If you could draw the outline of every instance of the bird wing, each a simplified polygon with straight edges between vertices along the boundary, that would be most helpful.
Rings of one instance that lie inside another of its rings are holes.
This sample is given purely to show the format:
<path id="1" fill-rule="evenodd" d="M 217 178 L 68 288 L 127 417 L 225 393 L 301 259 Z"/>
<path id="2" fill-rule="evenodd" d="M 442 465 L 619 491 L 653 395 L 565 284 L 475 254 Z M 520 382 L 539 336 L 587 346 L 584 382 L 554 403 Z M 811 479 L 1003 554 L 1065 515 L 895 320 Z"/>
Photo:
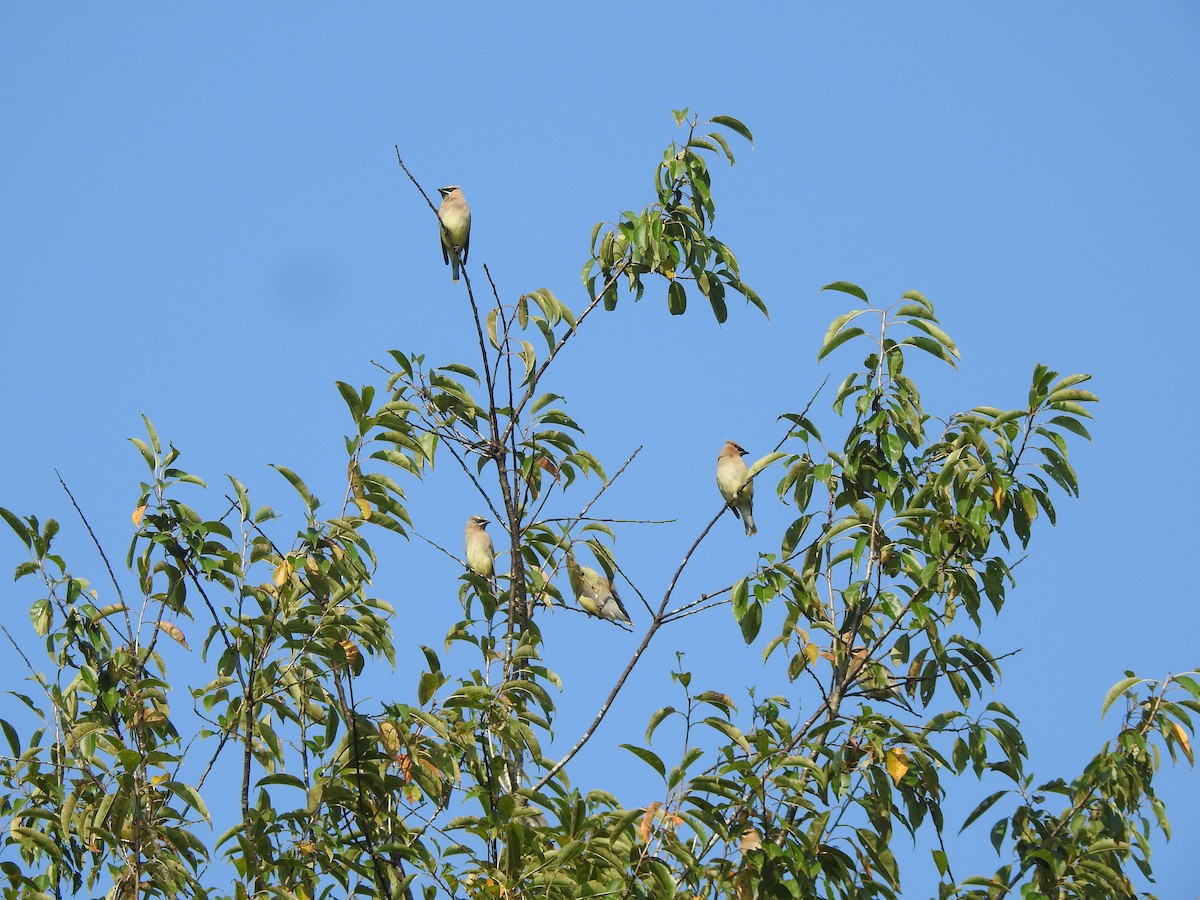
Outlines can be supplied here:
<path id="1" fill-rule="evenodd" d="M 615 586 L 610 585 L 610 597 L 620 613 L 620 618 L 632 625 L 632 621 L 624 605 L 616 591 Z"/>

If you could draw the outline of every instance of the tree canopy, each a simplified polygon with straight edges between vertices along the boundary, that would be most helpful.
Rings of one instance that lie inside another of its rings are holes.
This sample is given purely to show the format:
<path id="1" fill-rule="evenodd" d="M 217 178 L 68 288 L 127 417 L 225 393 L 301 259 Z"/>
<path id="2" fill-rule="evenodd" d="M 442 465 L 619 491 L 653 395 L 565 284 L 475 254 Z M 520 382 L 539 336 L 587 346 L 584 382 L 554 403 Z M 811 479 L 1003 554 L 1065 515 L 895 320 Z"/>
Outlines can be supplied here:
<path id="1" fill-rule="evenodd" d="M 380 385 L 336 385 L 350 417 L 343 496 L 327 507 L 294 470 L 276 467 L 304 506 L 300 521 L 275 511 L 232 475 L 219 487 L 181 467 L 180 452 L 153 428 L 133 441 L 148 470 L 132 506 L 135 531 L 123 561 L 97 538 L 106 570 L 87 579 L 56 551 L 57 521 L 0 509 L 26 553 L 15 579 L 37 589 L 29 612 L 39 645 L 10 623 L 3 627 L 30 676 L 7 695 L 1 763 L 5 897 L 234 897 L 899 897 L 906 865 L 896 842 L 932 832 L 940 897 L 1127 897 L 1151 874 L 1149 836 L 1170 826 L 1152 782 L 1164 754 L 1189 761 L 1200 685 L 1191 675 L 1122 679 L 1102 699 L 1114 733 L 1079 774 L 1035 776 L 1017 714 L 995 696 L 1001 663 L 982 638 L 1016 583 L 1013 570 L 1061 499 L 1079 493 L 1068 444 L 1089 435 L 1089 377 L 1037 365 L 1020 405 L 928 413 L 907 363 L 921 355 L 953 369 L 961 356 L 928 298 L 914 289 L 881 303 L 846 280 L 824 286 L 845 308 L 812 347 L 847 370 L 831 392 L 804 385 L 790 409 L 761 411 L 784 425 L 778 446 L 747 465 L 756 504 L 783 503 L 792 519 L 753 566 L 696 595 L 679 589 L 681 577 L 741 498 L 719 501 L 668 579 L 652 586 L 625 577 L 618 548 L 623 525 L 591 513 L 630 461 L 603 460 L 587 448 L 583 418 L 567 413 L 554 366 L 593 319 L 630 302 L 664 299 L 672 316 L 708 309 L 723 324 L 738 296 L 750 311 L 768 312 L 717 231 L 711 161 L 734 162 L 733 146 L 752 132 L 732 116 L 701 120 L 684 109 L 674 115 L 682 136 L 663 151 L 648 204 L 592 231 L 581 300 L 571 305 L 543 287 L 507 299 L 493 286 L 479 247 L 454 291 L 474 320 L 458 360 L 430 364 L 420 351 L 392 349 Z M 480 572 L 449 546 L 463 573 L 436 602 L 461 603 L 462 615 L 439 646 L 416 643 L 371 581 L 398 556 L 384 531 L 408 539 L 415 529 L 405 501 L 437 460 L 474 486 L 506 571 Z M 777 665 L 786 688 L 741 695 L 742 671 L 723 684 L 694 685 L 684 655 L 670 677 L 677 694 L 644 722 L 623 722 L 619 754 L 661 778 L 661 798 L 634 808 L 621 803 L 618 765 L 609 784 L 576 776 L 575 758 L 622 703 L 629 676 L 651 646 L 672 645 L 673 625 L 696 615 L 730 629 L 731 657 Z M 566 606 L 602 616 L 624 591 L 636 647 L 581 736 L 555 730 L 562 704 L 579 688 L 544 664 L 543 615 Z M 941 840 L 963 828 L 992 844 L 1000 858 L 995 871 L 963 872 Z M 999 785 L 961 822 L 946 821 L 943 803 L 954 782 L 968 775 Z M 393 694 L 362 699 L 361 681 L 404 655 L 424 661 L 416 684 L 389 682 Z M 811 410 L 831 401 L 838 428 L 818 430 Z M 236 786 L 211 774 L 218 765 L 237 772 Z"/>

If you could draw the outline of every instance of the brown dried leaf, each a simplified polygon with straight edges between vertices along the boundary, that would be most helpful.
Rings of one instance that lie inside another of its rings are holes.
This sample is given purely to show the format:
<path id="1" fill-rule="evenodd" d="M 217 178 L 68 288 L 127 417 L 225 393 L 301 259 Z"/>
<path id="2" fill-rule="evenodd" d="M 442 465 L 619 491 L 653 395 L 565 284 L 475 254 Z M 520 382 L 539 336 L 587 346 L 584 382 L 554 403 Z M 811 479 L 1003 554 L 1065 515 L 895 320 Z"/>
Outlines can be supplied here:
<path id="1" fill-rule="evenodd" d="M 181 629 L 173 623 L 165 621 L 161 621 L 157 623 L 159 629 L 171 637 L 182 646 L 186 649 L 191 650 Z"/>
<path id="2" fill-rule="evenodd" d="M 644 841 L 648 843 L 650 838 L 650 834 L 651 824 L 657 812 L 662 806 L 662 802 L 656 801 L 647 806 L 641 824 L 641 834 Z"/>

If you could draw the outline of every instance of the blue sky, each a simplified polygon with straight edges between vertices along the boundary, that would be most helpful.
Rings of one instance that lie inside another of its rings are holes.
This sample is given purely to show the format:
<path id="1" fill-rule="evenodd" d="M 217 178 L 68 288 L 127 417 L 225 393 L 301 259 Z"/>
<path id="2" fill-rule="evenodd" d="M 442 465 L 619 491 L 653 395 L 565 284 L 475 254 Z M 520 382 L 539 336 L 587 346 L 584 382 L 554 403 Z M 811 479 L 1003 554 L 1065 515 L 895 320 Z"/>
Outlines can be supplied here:
<path id="1" fill-rule="evenodd" d="M 0 291 L 7 325 L 0 333 L 0 506 L 57 517 L 79 533 L 52 471 L 59 469 L 115 557 L 125 548 L 143 464 L 124 438 L 140 434 L 142 411 L 184 452 L 182 464 L 216 485 L 230 471 L 281 512 L 299 510 L 268 463 L 288 464 L 331 501 L 340 491 L 348 417 L 332 382 L 382 383 L 372 363 L 393 348 L 424 352 L 432 363 L 474 359 L 465 296 L 442 265 L 430 213 L 395 163 L 394 144 L 426 189 L 459 182 L 473 206 L 472 278 L 486 262 L 505 299 L 544 286 L 579 308 L 591 225 L 647 203 L 660 150 L 676 136 L 671 109 L 738 116 L 755 131 L 754 149 L 734 144 L 738 165 L 716 171 L 717 233 L 738 253 L 743 275 L 771 308 L 771 321 L 735 303 L 723 327 L 703 309 L 672 319 L 658 290 L 599 318 L 562 360 L 554 383 L 611 472 L 639 445 L 638 461 L 606 496 L 604 515 L 676 520 L 672 526 L 625 528 L 615 548 L 623 567 L 652 595 L 718 504 L 711 469 L 724 438 L 764 455 L 780 437 L 776 415 L 801 408 L 828 371 L 835 384 L 861 354 L 848 348 L 818 367 L 820 336 L 847 303 L 816 288 L 845 278 L 882 300 L 914 287 L 929 296 L 964 356 L 958 372 L 920 365 L 927 410 L 943 414 L 979 404 L 1021 406 L 1034 363 L 1095 374 L 1095 443 L 1072 446 L 1083 498 L 1059 503 L 1059 528 L 1041 528 L 1003 616 L 983 637 L 995 653 L 1016 649 L 998 696 L 1021 716 L 1039 775 L 1073 776 L 1116 726 L 1099 720 L 1100 699 L 1126 668 L 1151 677 L 1196 668 L 1200 618 L 1190 575 L 1198 490 L 1188 462 L 1197 442 L 1194 359 L 1200 260 L 1200 7 L 1190 3 L 770 5 L 613 8 L 576 5 L 228 5 L 0 5 Z M 640 736 L 647 711 L 664 702 L 675 646 L 689 646 L 688 664 L 726 690 L 758 680 L 762 665 L 731 636 L 727 611 L 669 633 L 638 671 L 637 689 L 584 755 L 577 779 L 606 778 L 631 805 L 655 800 L 640 771 L 612 772 L 614 744 Z M 455 616 L 456 568 L 426 545 L 383 538 L 379 592 L 397 605 L 408 644 L 437 642 Z M 563 744 L 572 744 L 593 702 L 587 692 L 623 667 L 635 639 L 563 613 L 546 626 L 548 662 L 583 693 L 559 720 Z M 1176 836 L 1155 853 L 1159 895 L 1173 898 L 1200 885 L 1196 773 L 1166 769 L 1160 779 Z M 723 587 L 770 549 L 792 514 L 760 487 L 758 540 L 722 520 L 687 590 Z M 418 530 L 454 548 L 477 502 L 449 464 L 409 491 Z M 78 533 L 63 538 L 76 567 L 99 581 L 99 566 Z M 1 593 L 9 621 L 21 622 L 31 596 L 19 585 Z M 0 538 L 0 568 L 21 561 L 16 540 Z M 928 892 L 928 876 L 913 868 L 905 896 Z M 996 860 L 984 846 L 973 868 L 990 872 Z M 4 654 L 7 681 L 23 674 Z"/>

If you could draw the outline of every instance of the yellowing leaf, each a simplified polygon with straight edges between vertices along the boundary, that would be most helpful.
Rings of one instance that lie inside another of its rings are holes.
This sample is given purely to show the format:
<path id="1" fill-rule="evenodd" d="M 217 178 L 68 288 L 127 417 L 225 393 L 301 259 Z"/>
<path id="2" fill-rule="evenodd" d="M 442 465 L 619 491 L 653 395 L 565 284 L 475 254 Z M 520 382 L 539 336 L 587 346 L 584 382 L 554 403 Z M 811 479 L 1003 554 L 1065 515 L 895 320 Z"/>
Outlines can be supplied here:
<path id="1" fill-rule="evenodd" d="M 273 582 L 276 587 L 282 587 L 291 577 L 294 572 L 294 568 L 289 560 L 285 558 L 279 564 L 274 571 Z"/>
<path id="2" fill-rule="evenodd" d="M 1189 740 L 1185 730 L 1177 721 L 1173 721 L 1172 724 L 1176 737 L 1184 751 L 1185 755 L 1190 759 L 1192 758 L 1192 753 Z"/>
<path id="3" fill-rule="evenodd" d="M 383 721 L 380 725 L 380 731 L 381 743 L 387 753 L 394 757 L 399 753 L 400 747 L 400 743 L 398 733 L 394 724 L 389 721 Z"/>
<path id="4" fill-rule="evenodd" d="M 372 509 L 370 504 L 365 498 L 355 498 L 355 503 L 358 508 L 361 518 L 368 521 L 372 515 Z"/>
<path id="5" fill-rule="evenodd" d="M 148 505 L 143 504 L 137 507 L 132 514 L 131 519 L 135 527 L 139 527 Z"/>
<path id="6" fill-rule="evenodd" d="M 803 653 L 810 665 L 816 662 L 820 655 L 819 649 L 815 644 L 809 643 L 803 647 Z"/>
<path id="7" fill-rule="evenodd" d="M 343 640 L 339 642 L 343 649 L 348 663 L 352 665 L 356 662 L 359 656 L 359 651 L 355 643 L 349 640 Z"/>
<path id="8" fill-rule="evenodd" d="M 892 778 L 895 785 L 899 786 L 900 782 L 909 769 L 905 749 L 898 747 L 887 750 L 885 757 L 885 763 L 887 771 Z"/>

